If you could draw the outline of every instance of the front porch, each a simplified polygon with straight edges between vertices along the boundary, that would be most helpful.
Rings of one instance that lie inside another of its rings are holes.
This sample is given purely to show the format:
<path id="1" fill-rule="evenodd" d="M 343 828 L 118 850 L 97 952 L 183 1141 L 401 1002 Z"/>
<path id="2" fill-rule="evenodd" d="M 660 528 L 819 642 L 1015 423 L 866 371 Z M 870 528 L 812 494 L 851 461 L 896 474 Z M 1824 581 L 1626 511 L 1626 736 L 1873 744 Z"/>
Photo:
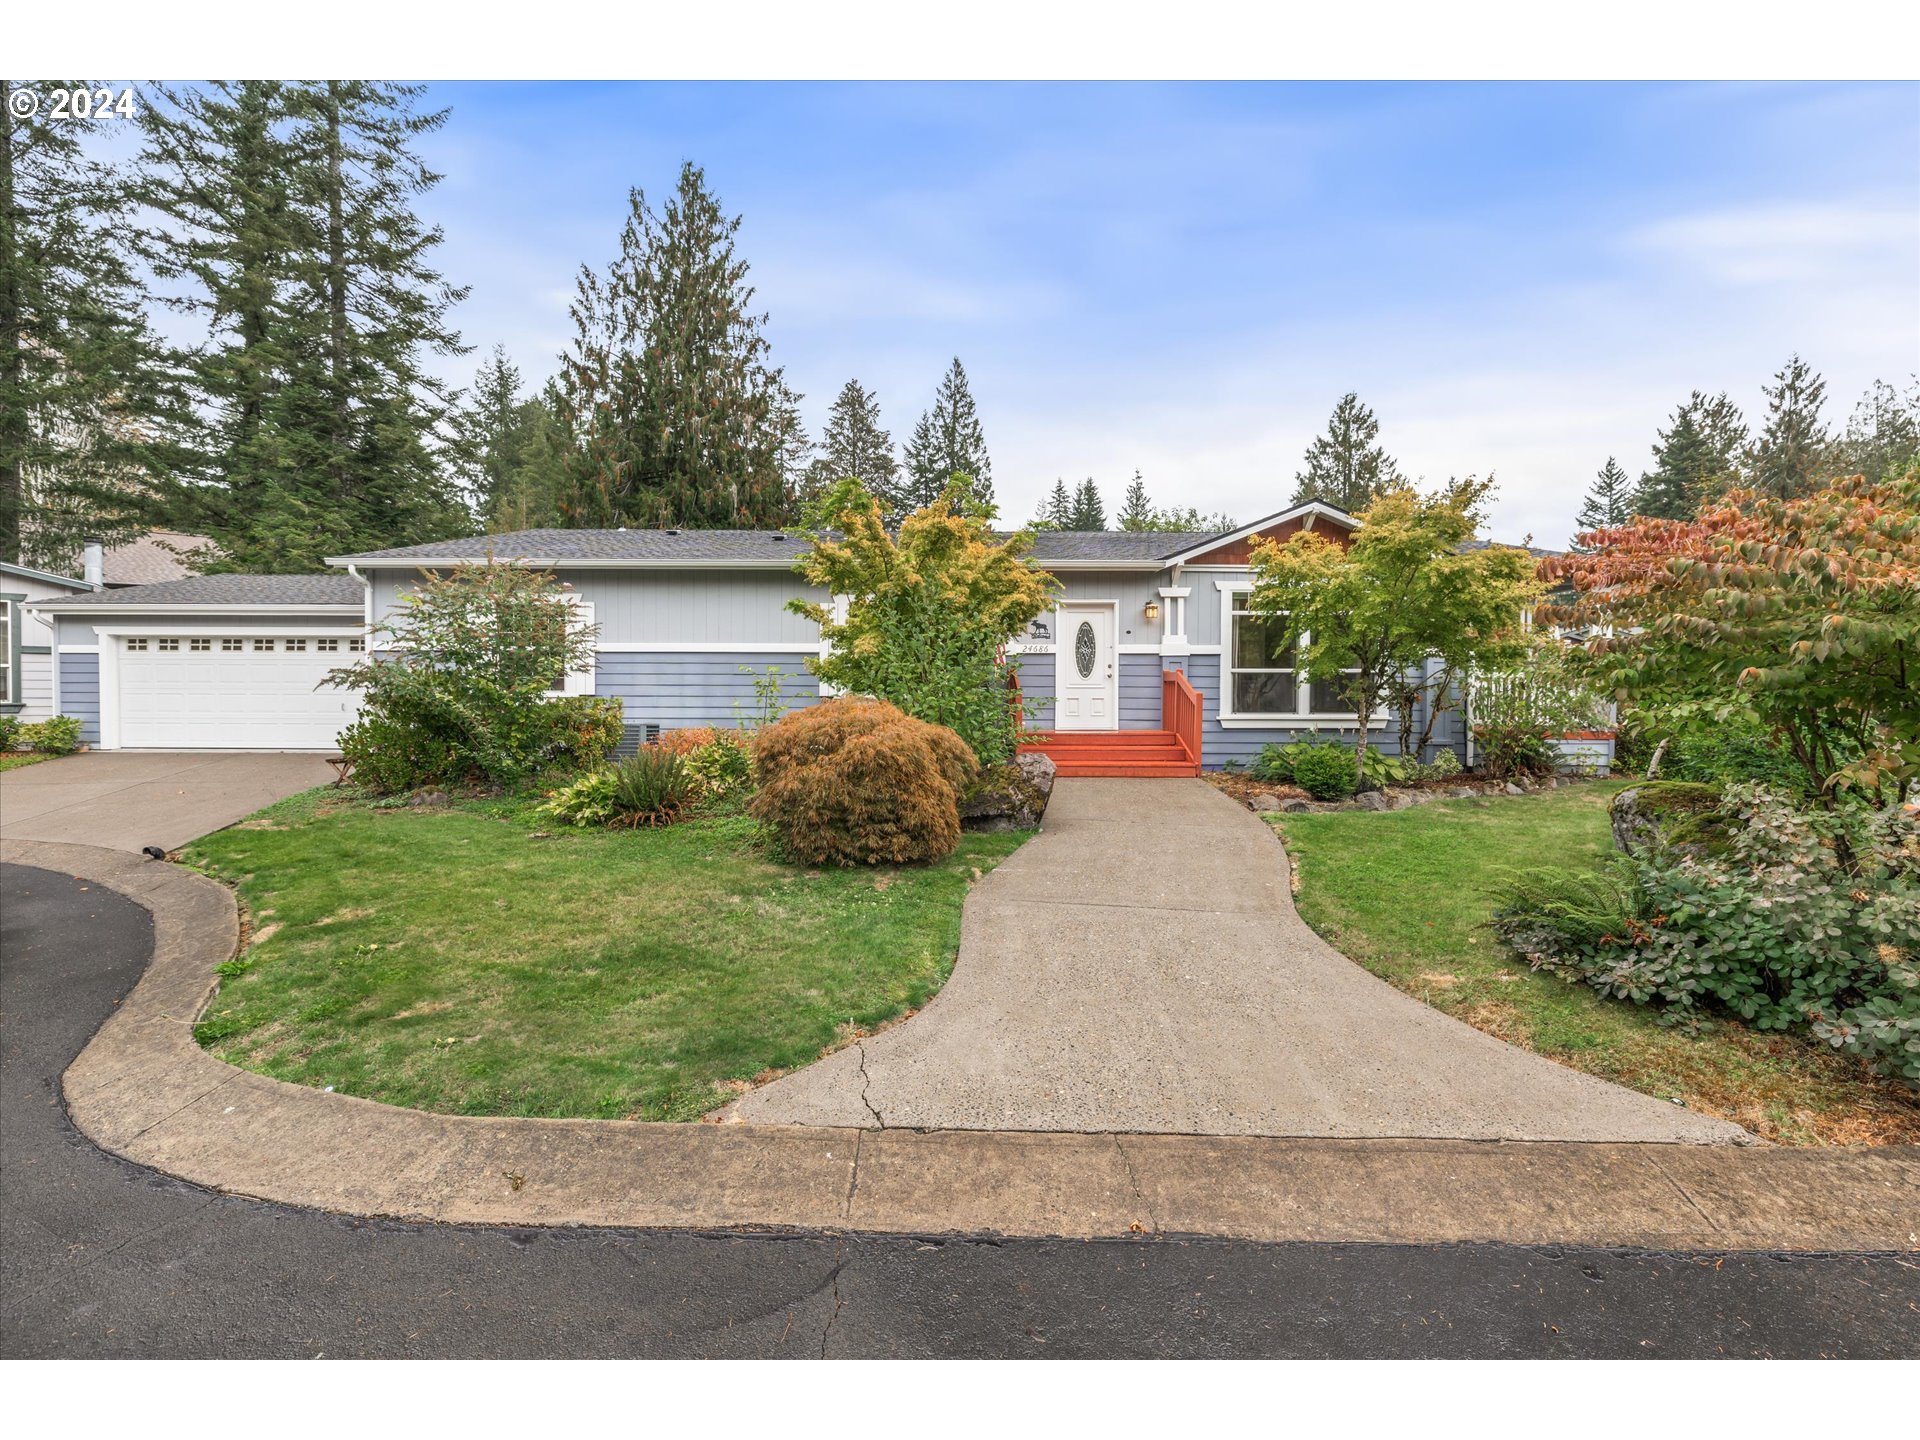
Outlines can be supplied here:
<path id="1" fill-rule="evenodd" d="M 1152 729 L 1042 730 L 1031 732 L 1032 738 L 1020 751 L 1044 753 L 1054 760 L 1060 777 L 1195 777 L 1201 773 L 1201 697 L 1181 670 L 1167 670 L 1162 673 L 1161 727 Z"/>

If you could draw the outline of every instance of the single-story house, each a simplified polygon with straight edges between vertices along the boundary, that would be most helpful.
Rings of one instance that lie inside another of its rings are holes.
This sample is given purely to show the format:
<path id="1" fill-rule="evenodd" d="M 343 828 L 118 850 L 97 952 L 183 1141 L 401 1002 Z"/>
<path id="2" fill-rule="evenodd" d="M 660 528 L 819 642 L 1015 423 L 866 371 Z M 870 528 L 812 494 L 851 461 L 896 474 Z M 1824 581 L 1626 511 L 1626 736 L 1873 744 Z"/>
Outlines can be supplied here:
<path id="1" fill-rule="evenodd" d="M 830 600 L 793 571 L 809 542 L 800 534 L 768 531 L 653 530 L 540 530 L 466 538 L 337 557 L 338 576 L 212 576 L 39 600 L 32 608 L 53 623 L 55 704 L 84 721 L 86 740 L 102 748 L 327 749 L 355 709 L 353 695 L 317 684 L 323 675 L 378 638 L 399 597 L 424 574 L 495 558 L 551 570 L 598 633 L 592 668 L 566 678 L 563 691 L 619 697 L 631 746 L 667 728 L 731 724 L 754 709 L 754 682 L 774 669 L 788 705 L 816 703 L 822 686 L 804 667 L 823 645 L 815 624 L 786 610 L 788 599 Z M 1273 621 L 1245 613 L 1253 541 L 1318 528 L 1339 538 L 1354 531 L 1354 517 L 1330 506 L 1308 502 L 1226 533 L 1040 531 L 1032 558 L 1062 583 L 1058 603 L 1015 644 L 1021 686 L 1068 773 L 1180 774 L 1249 759 L 1265 744 L 1313 730 L 1351 735 L 1354 721 L 1324 685 L 1308 684 L 1270 644 Z M 1443 713 L 1434 733 L 1439 746 L 1463 746 L 1457 713 Z M 1371 739 L 1392 752 L 1397 728 L 1381 715 Z"/>

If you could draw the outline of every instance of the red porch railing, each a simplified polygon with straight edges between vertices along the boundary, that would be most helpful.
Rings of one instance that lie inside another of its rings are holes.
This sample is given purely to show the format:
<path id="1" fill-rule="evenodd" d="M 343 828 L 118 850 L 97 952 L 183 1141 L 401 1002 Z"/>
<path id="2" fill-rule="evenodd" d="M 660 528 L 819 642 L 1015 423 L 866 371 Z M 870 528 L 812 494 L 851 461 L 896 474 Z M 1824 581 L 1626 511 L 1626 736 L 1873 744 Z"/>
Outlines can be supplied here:
<path id="1" fill-rule="evenodd" d="M 1162 728 L 1172 734 L 1190 761 L 1196 765 L 1200 764 L 1202 747 L 1201 730 L 1202 704 L 1201 697 L 1182 670 L 1163 670 Z"/>

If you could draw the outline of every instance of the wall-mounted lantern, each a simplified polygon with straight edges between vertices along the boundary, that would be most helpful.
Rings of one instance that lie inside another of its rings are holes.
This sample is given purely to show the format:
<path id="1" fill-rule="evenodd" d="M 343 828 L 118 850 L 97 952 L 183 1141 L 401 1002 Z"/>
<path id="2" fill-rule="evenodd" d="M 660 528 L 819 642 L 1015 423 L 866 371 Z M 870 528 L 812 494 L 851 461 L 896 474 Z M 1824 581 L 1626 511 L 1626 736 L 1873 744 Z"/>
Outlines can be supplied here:
<path id="1" fill-rule="evenodd" d="M 1157 601 L 1149 600 L 1144 607 L 1144 616 L 1147 621 L 1152 622 L 1159 620 L 1160 607 Z"/>

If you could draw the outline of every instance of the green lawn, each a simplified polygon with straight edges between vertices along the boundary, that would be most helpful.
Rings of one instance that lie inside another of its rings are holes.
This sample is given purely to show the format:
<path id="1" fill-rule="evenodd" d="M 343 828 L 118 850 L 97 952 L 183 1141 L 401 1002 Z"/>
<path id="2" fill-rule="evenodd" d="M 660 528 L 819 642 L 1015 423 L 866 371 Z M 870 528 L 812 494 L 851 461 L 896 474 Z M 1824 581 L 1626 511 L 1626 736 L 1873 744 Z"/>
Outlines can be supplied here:
<path id="1" fill-rule="evenodd" d="M 35 752 L 0 752 L 0 773 L 40 763 L 57 757 L 51 754 Z"/>
<path id="2" fill-rule="evenodd" d="M 1595 783 L 1528 797 L 1444 801 L 1393 813 L 1342 812 L 1274 817 L 1300 871 L 1299 909 L 1312 926 L 1342 952 L 1399 988 L 1490 1033 L 1581 1070 L 1736 1121 L 1772 1141 L 1793 1144 L 1920 1142 L 1920 1109 L 1907 1091 L 1806 1040 L 1751 1031 L 1734 1021 L 1717 1021 L 1693 1037 L 1659 1024 L 1654 1012 L 1602 997 L 1585 986 L 1531 971 L 1485 928 L 1500 875 L 1510 868 L 1600 860 L 1611 848 L 1605 804 L 1620 785 Z"/>
<path id="3" fill-rule="evenodd" d="M 804 1065 L 846 1039 L 925 1003 L 947 978 L 957 949 L 962 903 L 971 880 L 1013 851 L 1024 835 L 969 835 L 951 860 L 926 868 L 812 872 L 770 862 L 754 845 L 752 823 L 739 817 L 694 819 L 663 830 L 619 832 L 546 827 L 513 803 L 458 805 L 442 810 L 379 809 L 315 790 L 192 845 L 185 859 L 237 884 L 250 914 L 252 941 L 197 1027 L 200 1040 L 227 1061 L 287 1080 L 406 1106 L 466 1114 L 693 1119 L 733 1096 L 754 1076 Z"/>

